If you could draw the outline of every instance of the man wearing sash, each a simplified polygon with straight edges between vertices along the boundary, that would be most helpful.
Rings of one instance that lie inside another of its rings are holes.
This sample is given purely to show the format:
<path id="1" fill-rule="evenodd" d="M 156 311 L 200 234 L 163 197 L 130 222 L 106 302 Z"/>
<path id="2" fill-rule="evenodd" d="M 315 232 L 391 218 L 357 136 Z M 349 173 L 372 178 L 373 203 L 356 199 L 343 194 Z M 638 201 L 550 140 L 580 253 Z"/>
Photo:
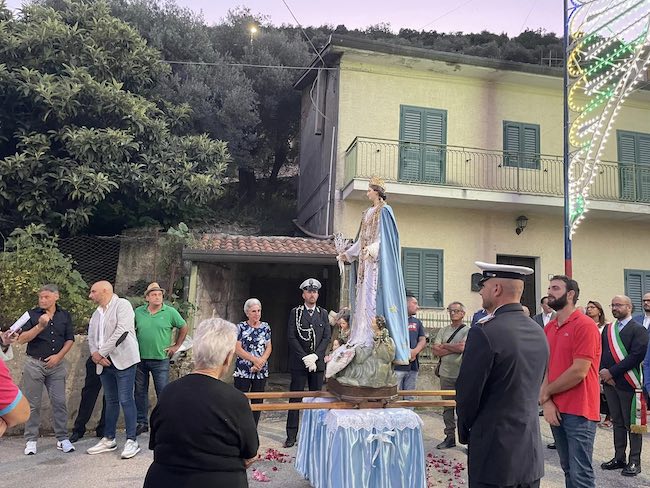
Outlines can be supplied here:
<path id="1" fill-rule="evenodd" d="M 641 364 L 645 356 L 648 343 L 648 334 L 645 328 L 631 318 L 632 304 L 628 296 L 616 296 L 612 299 L 611 308 L 615 321 L 604 328 L 602 334 L 602 354 L 600 375 L 614 428 L 613 432 L 615 456 L 612 460 L 602 464 L 601 468 L 607 470 L 622 469 L 622 476 L 635 476 L 641 472 L 640 460 L 642 445 L 642 433 L 646 431 L 646 399 L 642 389 Z M 629 433 L 630 449 L 629 459 L 626 463 L 626 453 L 628 433 Z"/>
<path id="2" fill-rule="evenodd" d="M 549 281 L 547 305 L 558 313 L 544 328 L 550 351 L 548 370 L 540 394 L 540 400 L 545 418 L 551 427 L 561 466 L 565 474 L 566 486 L 572 488 L 595 488 L 595 479 L 592 463 L 594 441 L 600 414 L 600 403 L 599 368 L 601 356 L 601 339 L 592 319 L 577 310 L 576 305 L 579 295 L 579 287 L 577 282 L 563 275 L 556 275 Z"/>

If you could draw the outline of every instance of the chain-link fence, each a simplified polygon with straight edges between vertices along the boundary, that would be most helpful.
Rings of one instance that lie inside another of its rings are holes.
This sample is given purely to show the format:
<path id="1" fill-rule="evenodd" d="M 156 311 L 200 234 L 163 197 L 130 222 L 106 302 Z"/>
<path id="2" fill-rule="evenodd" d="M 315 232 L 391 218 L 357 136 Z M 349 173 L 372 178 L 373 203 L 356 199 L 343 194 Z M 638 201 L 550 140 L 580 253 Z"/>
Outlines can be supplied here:
<path id="1" fill-rule="evenodd" d="M 75 262 L 74 267 L 81 275 L 88 286 L 97 281 L 104 280 L 114 284 L 115 292 L 121 296 L 142 296 L 148 284 L 155 281 L 164 287 L 170 287 L 168 271 L 161 261 L 161 248 L 159 242 L 159 234 L 157 230 L 148 230 L 134 234 L 111 236 L 78 236 L 59 240 L 59 248 L 63 253 L 71 256 Z"/>

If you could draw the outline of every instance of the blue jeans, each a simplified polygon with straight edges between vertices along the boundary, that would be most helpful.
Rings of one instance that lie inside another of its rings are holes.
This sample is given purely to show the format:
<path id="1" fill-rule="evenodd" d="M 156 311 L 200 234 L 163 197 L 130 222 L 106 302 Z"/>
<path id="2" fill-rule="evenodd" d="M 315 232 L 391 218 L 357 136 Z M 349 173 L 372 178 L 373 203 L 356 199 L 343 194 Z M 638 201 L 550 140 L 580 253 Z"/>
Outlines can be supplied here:
<path id="1" fill-rule="evenodd" d="M 137 367 L 135 383 L 135 399 L 137 410 L 137 424 L 148 426 L 148 403 L 149 381 L 149 372 L 152 375 L 157 399 L 169 381 L 169 372 L 170 364 L 169 359 L 156 360 L 148 359 L 143 359 L 138 363 Z"/>
<path id="2" fill-rule="evenodd" d="M 554 439 L 561 466 L 565 474 L 565 488 L 595 488 L 595 480 L 592 463 L 593 448 L 595 435 L 597 427 L 597 422 L 589 420 L 581 416 L 561 413 L 560 427 L 551 426 Z"/>
<path id="3" fill-rule="evenodd" d="M 397 380 L 397 386 L 398 390 L 416 390 L 416 382 L 418 375 L 418 371 L 411 370 L 407 371 L 399 370 L 394 370 Z M 404 399 L 409 401 L 416 398 L 412 396 L 405 396 Z"/>
<path id="4" fill-rule="evenodd" d="M 126 429 L 126 435 L 127 439 L 136 440 L 136 408 L 134 396 L 134 390 L 136 371 L 136 364 L 123 370 L 119 370 L 112 365 L 108 367 L 104 367 L 100 377 L 106 402 L 106 407 L 104 437 L 111 439 L 115 439 L 117 422 L 119 415 L 120 405 L 123 411 Z"/>

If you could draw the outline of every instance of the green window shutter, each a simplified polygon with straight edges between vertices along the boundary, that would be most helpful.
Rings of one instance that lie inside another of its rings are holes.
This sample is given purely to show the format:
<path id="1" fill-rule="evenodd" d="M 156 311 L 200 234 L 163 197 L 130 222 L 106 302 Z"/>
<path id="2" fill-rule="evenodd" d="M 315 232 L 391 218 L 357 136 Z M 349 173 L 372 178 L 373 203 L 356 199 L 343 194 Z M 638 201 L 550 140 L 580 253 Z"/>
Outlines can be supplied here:
<path id="1" fill-rule="evenodd" d="M 650 273 L 638 270 L 625 270 L 625 293 L 631 300 L 635 311 L 643 310 L 642 307 L 642 297 L 644 293 L 644 286 L 645 284 L 649 285 L 646 289 L 650 290 L 650 277 Z M 648 281 L 648 283 L 644 282 Z"/>
<path id="2" fill-rule="evenodd" d="M 629 132 L 621 131 L 617 131 L 617 148 L 619 165 L 620 195 L 622 200 L 637 201 L 637 178 L 636 163 L 638 162 L 637 155 L 637 139 L 636 134 Z"/>
<path id="3" fill-rule="evenodd" d="M 503 140 L 504 162 L 505 166 L 512 166 L 530 169 L 539 169 L 540 137 L 540 126 L 536 124 L 530 124 L 507 121 L 503 121 Z"/>
<path id="4" fill-rule="evenodd" d="M 439 183 L 443 182 L 446 152 L 444 146 L 446 143 L 446 121 L 447 115 L 446 111 L 430 110 L 426 110 L 424 116 L 424 127 L 423 140 L 426 144 L 423 147 L 423 156 L 422 177 L 423 181 Z"/>
<path id="5" fill-rule="evenodd" d="M 515 123 L 504 121 L 503 126 L 503 135 L 504 139 L 503 144 L 503 148 L 505 155 L 505 166 L 517 166 L 519 155 L 521 150 L 520 143 L 520 125 Z"/>
<path id="6" fill-rule="evenodd" d="M 629 163 L 633 164 L 637 162 L 636 149 L 636 139 L 635 134 L 627 132 L 619 131 L 617 133 L 618 155 L 618 159 L 620 163 Z"/>
<path id="7" fill-rule="evenodd" d="M 522 157 L 523 161 L 521 167 L 532 169 L 539 169 L 539 163 L 540 142 L 539 131 L 539 125 L 529 124 L 522 124 L 522 141 L 523 153 Z"/>
<path id="8" fill-rule="evenodd" d="M 403 249 L 403 258 L 402 266 L 406 291 L 413 294 L 416 298 L 420 299 L 420 279 L 421 259 L 421 254 L 418 250 L 410 249 Z"/>
<path id="9" fill-rule="evenodd" d="M 423 275 L 422 279 L 423 283 L 423 288 L 422 305 L 428 307 L 443 307 L 443 291 L 442 287 L 443 269 L 443 250 L 424 250 L 423 253 Z"/>
<path id="10" fill-rule="evenodd" d="M 402 262 L 405 285 L 407 291 L 417 297 L 422 307 L 443 307 L 443 291 L 442 287 L 443 279 L 443 250 L 438 250 L 424 249 L 404 248 L 402 251 Z"/>
<path id="11" fill-rule="evenodd" d="M 638 134 L 638 158 L 637 163 L 643 165 L 650 165 L 650 134 Z"/>
<path id="12" fill-rule="evenodd" d="M 444 146 L 446 141 L 447 112 L 443 110 L 430 109 L 420 107 L 400 106 L 400 159 L 399 176 L 400 180 L 413 181 L 421 181 L 439 183 L 444 182 L 445 157 L 446 153 Z"/>

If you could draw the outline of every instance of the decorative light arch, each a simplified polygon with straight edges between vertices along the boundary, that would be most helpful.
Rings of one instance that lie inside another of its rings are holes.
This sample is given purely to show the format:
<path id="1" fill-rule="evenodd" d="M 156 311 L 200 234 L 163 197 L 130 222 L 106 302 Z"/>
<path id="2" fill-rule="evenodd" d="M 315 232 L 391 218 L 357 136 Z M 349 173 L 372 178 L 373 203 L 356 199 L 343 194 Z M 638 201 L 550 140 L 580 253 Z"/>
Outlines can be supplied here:
<path id="1" fill-rule="evenodd" d="M 597 176 L 602 154 L 619 111 L 628 96 L 643 81 L 647 79 L 650 62 L 650 0 L 570 0 L 567 10 L 568 33 L 567 70 L 569 79 L 567 103 L 571 119 L 568 132 L 570 146 L 568 176 L 568 216 L 571 238 L 587 212 L 589 204 L 589 192 Z"/>

